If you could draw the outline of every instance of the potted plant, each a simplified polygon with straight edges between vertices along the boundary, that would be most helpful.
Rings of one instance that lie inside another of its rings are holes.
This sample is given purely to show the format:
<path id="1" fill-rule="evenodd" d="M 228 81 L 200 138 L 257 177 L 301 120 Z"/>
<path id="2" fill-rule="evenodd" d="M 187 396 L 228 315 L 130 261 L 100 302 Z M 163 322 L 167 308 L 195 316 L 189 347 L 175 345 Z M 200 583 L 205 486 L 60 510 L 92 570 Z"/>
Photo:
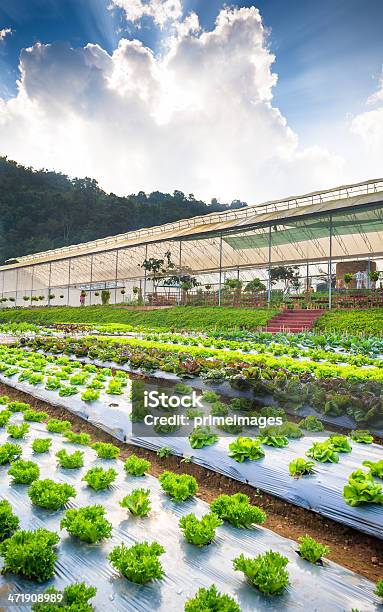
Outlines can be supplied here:
<path id="1" fill-rule="evenodd" d="M 23 300 L 26 302 L 30 300 L 31 298 L 28 296 L 23 296 Z"/>
<path id="2" fill-rule="evenodd" d="M 101 291 L 101 300 L 103 305 L 107 305 L 109 304 L 110 296 L 111 295 L 109 290 L 105 289 Z"/>
<path id="3" fill-rule="evenodd" d="M 100 295 L 99 291 L 95 291 L 94 294 L 94 295 L 98 297 Z"/>
<path id="4" fill-rule="evenodd" d="M 371 282 L 376 286 L 376 284 L 378 281 L 380 277 L 380 272 L 376 270 L 372 271 L 370 271 L 368 272 L 368 276 Z"/>
<path id="5" fill-rule="evenodd" d="M 60 298 L 63 299 L 64 297 L 63 293 L 62 295 L 61 293 Z"/>
<path id="6" fill-rule="evenodd" d="M 49 296 L 48 296 L 50 300 L 53 300 L 55 298 L 55 294 L 49 294 Z"/>
<path id="7" fill-rule="evenodd" d="M 38 300 L 42 301 L 46 298 L 44 296 L 38 296 Z"/>

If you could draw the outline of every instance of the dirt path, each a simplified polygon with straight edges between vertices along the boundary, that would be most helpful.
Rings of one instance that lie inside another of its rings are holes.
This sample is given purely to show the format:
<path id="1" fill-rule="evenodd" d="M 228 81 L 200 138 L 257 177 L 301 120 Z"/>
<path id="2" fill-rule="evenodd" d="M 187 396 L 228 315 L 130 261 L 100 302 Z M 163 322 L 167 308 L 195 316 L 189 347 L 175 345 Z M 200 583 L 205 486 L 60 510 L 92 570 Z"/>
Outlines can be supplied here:
<path id="1" fill-rule="evenodd" d="M 181 463 L 181 458 L 173 456 L 161 459 L 152 451 L 120 442 L 111 436 L 64 409 L 57 408 L 19 391 L 0 383 L 0 395 L 7 395 L 13 399 L 29 403 L 33 408 L 46 411 L 51 417 L 64 418 L 72 423 L 72 429 L 76 432 L 84 431 L 90 434 L 93 441 L 111 442 L 121 449 L 120 457 L 124 459 L 133 452 L 139 456 L 148 459 L 151 463 L 150 473 L 156 477 L 166 468 L 175 472 L 192 474 L 197 480 L 199 485 L 198 497 L 208 503 L 222 493 L 232 494 L 238 492 L 246 493 L 253 503 L 263 508 L 267 513 L 266 527 L 282 536 L 295 540 L 302 535 L 308 534 L 331 548 L 330 559 L 351 570 L 364 576 L 374 582 L 383 578 L 383 542 L 377 539 L 323 517 L 315 513 L 293 505 L 273 496 L 194 464 Z"/>

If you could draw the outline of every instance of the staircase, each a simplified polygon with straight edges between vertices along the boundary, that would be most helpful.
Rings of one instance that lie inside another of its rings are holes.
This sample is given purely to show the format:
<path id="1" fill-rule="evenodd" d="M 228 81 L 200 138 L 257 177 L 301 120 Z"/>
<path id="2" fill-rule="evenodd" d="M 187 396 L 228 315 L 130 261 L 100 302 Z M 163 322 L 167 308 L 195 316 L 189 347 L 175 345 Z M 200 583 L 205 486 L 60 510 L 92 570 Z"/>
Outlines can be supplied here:
<path id="1" fill-rule="evenodd" d="M 293 310 L 286 310 L 269 320 L 268 325 L 263 330 L 271 333 L 284 332 L 298 333 L 304 331 L 311 330 L 315 321 L 323 314 L 324 310 L 314 310 L 297 309 Z"/>

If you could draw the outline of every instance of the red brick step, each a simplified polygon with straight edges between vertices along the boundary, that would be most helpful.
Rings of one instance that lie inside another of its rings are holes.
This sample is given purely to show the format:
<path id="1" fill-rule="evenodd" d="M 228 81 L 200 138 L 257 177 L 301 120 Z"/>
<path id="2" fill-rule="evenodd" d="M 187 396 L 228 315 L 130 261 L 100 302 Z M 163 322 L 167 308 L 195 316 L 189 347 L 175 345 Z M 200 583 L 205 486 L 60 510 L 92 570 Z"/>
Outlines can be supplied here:
<path id="1" fill-rule="evenodd" d="M 315 321 L 325 312 L 321 310 L 309 310 L 299 309 L 284 311 L 271 319 L 263 330 L 268 332 L 275 333 L 282 331 L 294 333 L 310 330 L 312 329 Z"/>

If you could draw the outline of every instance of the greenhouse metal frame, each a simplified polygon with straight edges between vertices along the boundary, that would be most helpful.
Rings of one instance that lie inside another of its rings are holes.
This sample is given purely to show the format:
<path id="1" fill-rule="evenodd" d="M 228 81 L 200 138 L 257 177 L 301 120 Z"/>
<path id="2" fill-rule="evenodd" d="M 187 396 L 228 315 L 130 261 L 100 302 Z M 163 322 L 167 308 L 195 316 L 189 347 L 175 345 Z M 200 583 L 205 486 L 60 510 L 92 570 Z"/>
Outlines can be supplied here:
<path id="1" fill-rule="evenodd" d="M 0 268 L 0 295 L 15 306 L 27 305 L 30 299 L 45 301 L 50 305 L 78 305 L 81 292 L 86 294 L 88 304 L 100 303 L 100 294 L 103 289 L 110 290 L 112 303 L 121 303 L 121 292 L 129 298 L 134 288 L 138 287 L 145 303 L 153 288 L 153 282 L 142 266 L 144 260 L 150 258 L 162 258 L 169 251 L 175 267 L 172 274 L 189 274 L 195 276 L 201 285 L 211 285 L 217 293 L 219 305 L 225 279 L 232 277 L 247 281 L 256 276 L 262 279 L 267 287 L 267 301 L 271 300 L 272 285 L 269 272 L 274 266 L 297 265 L 309 279 L 309 273 L 328 277 L 328 308 L 332 306 L 332 284 L 333 267 L 337 262 L 351 260 L 375 261 L 379 270 L 379 259 L 383 257 L 383 178 L 367 181 L 237 209 L 182 220 L 160 226 L 142 229 L 85 243 L 20 257 L 10 260 Z M 166 289 L 166 282 L 159 291 Z"/>

